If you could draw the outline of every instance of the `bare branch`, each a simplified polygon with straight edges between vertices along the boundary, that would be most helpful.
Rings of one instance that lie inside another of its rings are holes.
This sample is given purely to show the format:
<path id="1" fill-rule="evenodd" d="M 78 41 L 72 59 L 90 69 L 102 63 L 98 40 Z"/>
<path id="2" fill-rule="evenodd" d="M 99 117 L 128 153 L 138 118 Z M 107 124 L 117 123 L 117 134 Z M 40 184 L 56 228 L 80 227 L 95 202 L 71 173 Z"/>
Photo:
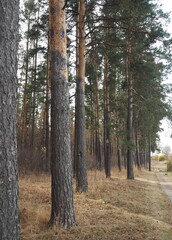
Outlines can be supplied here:
<path id="1" fill-rule="evenodd" d="M 65 3 L 62 9 L 63 10 L 65 10 L 66 6 L 67 6 L 68 0 L 65 0 Z"/>

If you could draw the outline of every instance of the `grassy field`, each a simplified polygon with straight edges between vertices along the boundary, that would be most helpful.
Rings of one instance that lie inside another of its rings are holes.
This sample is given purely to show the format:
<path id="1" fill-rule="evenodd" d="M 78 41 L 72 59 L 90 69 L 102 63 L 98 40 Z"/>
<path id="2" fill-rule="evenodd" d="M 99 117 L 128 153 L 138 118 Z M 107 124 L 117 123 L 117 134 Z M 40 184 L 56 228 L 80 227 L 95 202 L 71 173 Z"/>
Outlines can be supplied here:
<path id="1" fill-rule="evenodd" d="M 136 180 L 126 180 L 126 171 L 119 174 L 117 170 L 113 170 L 111 179 L 106 179 L 103 172 L 93 171 L 89 171 L 88 175 L 89 181 L 89 191 L 85 194 L 75 194 L 75 209 L 78 226 L 67 230 L 60 228 L 57 226 L 52 229 L 47 229 L 47 224 L 50 214 L 50 176 L 44 175 L 30 175 L 20 176 L 20 207 L 21 229 L 21 240 L 78 240 L 144 240 L 172 240 L 172 207 L 163 193 L 156 177 L 154 173 L 150 172 L 135 170 Z"/>

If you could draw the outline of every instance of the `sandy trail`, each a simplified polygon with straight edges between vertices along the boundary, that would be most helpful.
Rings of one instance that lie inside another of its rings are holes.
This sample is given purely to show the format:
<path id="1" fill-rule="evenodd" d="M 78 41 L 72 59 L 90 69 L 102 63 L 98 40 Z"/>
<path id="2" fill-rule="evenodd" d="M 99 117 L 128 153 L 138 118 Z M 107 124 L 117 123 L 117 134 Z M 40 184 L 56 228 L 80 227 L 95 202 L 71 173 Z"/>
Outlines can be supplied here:
<path id="1" fill-rule="evenodd" d="M 152 168 L 153 170 L 156 174 L 160 184 L 161 184 L 162 188 L 170 200 L 172 204 L 172 174 L 171 172 L 167 172 L 167 167 L 165 162 L 164 161 L 160 162 L 154 161 L 152 165 Z"/>

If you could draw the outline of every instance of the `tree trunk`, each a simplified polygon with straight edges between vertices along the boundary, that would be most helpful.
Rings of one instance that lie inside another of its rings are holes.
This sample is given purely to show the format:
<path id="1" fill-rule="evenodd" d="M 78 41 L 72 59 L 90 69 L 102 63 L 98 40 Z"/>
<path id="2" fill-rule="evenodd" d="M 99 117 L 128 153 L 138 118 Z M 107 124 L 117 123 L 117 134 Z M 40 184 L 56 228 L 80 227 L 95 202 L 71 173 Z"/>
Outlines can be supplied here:
<path id="1" fill-rule="evenodd" d="M 36 105 L 35 107 L 36 103 L 36 91 L 37 75 L 37 60 L 38 56 L 37 52 L 39 37 L 37 36 L 34 42 L 34 47 L 36 51 L 36 52 L 34 56 L 34 62 L 33 67 L 34 65 L 33 83 L 32 81 L 33 87 L 33 91 L 32 95 L 33 93 L 32 100 L 32 125 L 31 142 L 31 147 L 32 151 L 34 151 L 35 145 L 35 113 Z M 37 25 L 37 32 L 39 29 L 38 30 L 39 19 L 39 6 L 38 8 Z"/>
<path id="2" fill-rule="evenodd" d="M 18 24 L 19 8 L 19 4 L 18 0 L 14 0 L 8 1 L 0 0 L 0 54 L 1 58 L 0 65 L 0 143 L 0 211 L 0 240 L 19 240 L 19 228 L 18 205 L 18 190 L 17 167 L 17 150 L 16 127 L 16 112 L 17 78 L 17 56 L 18 34 Z"/>
<path id="3" fill-rule="evenodd" d="M 135 131 L 135 135 L 136 149 L 136 159 L 137 167 L 140 169 L 141 166 L 140 161 L 139 146 L 139 130 L 138 125 L 136 122 Z M 135 120 L 138 121 L 138 120 L 139 119 Z"/>
<path id="4" fill-rule="evenodd" d="M 118 111 L 114 112 L 114 116 L 116 127 L 116 141 L 117 153 L 117 157 L 118 167 L 119 171 L 122 171 L 122 166 L 121 153 L 120 138 L 120 133 L 119 126 L 120 124 L 119 119 L 118 112 L 116 112 Z"/>
<path id="5" fill-rule="evenodd" d="M 145 148 L 144 155 L 144 166 L 146 170 L 147 166 L 147 157 L 146 154 L 147 156 L 146 150 Z"/>
<path id="6" fill-rule="evenodd" d="M 46 155 L 46 158 L 45 171 L 48 172 L 50 165 L 49 167 L 50 159 L 50 139 L 49 122 L 49 113 L 50 97 L 50 89 L 49 72 L 49 54 L 47 54 L 47 60 L 46 83 L 46 94 L 45 111 L 45 126 L 46 130 L 45 139 Z M 48 39 L 48 47 L 49 45 L 49 37 Z M 48 53 L 49 51 L 49 46 L 48 48 Z"/>
<path id="7" fill-rule="evenodd" d="M 74 130 L 75 128 L 74 133 L 74 151 L 73 168 L 73 177 L 76 178 L 76 173 L 77 157 L 77 125 L 78 127 L 77 120 L 77 114 L 76 114 L 78 106 L 77 108 L 77 93 L 76 91 L 75 98 L 75 115 Z M 79 25 L 78 27 L 79 23 L 79 16 L 77 16 L 76 27 L 76 82 L 77 82 L 79 71 Z"/>
<path id="8" fill-rule="evenodd" d="M 51 217 L 49 222 L 49 226 L 57 224 L 66 228 L 71 227 L 76 225 L 73 202 L 72 175 L 72 167 L 70 143 L 70 125 L 69 121 L 70 117 L 69 112 L 69 99 L 67 75 L 66 41 L 66 15 L 63 9 L 64 4 L 64 0 L 49 0 L 49 22 L 50 44 L 49 50 L 50 52 L 50 69 L 51 91 L 51 163 L 52 185 L 52 194 Z"/>
<path id="9" fill-rule="evenodd" d="M 124 148 L 123 152 L 124 166 L 125 169 L 127 169 L 127 157 L 126 150 Z"/>
<path id="10" fill-rule="evenodd" d="M 34 57 L 34 71 L 32 85 L 33 85 L 32 88 L 33 88 L 32 91 L 32 122 L 31 126 L 32 124 L 31 130 L 32 128 L 31 133 L 31 150 L 34 151 L 34 147 L 35 143 L 34 145 L 35 138 L 34 140 L 35 132 L 35 113 L 36 97 L 36 85 L 37 75 L 36 77 L 37 73 L 37 52 Z M 35 49 L 37 49 L 38 44 L 38 40 L 37 38 L 35 45 Z"/>
<path id="11" fill-rule="evenodd" d="M 96 137 L 95 142 L 96 140 L 95 146 L 96 146 L 95 150 L 95 154 L 97 166 L 97 167 L 100 171 L 102 168 L 102 162 L 101 151 L 100 134 L 100 130 L 99 117 L 100 119 L 99 112 L 100 111 L 99 104 L 99 96 L 98 79 L 98 74 L 97 63 L 95 57 L 94 58 L 94 63 L 95 79 L 95 121 L 96 129 L 95 133 Z"/>
<path id="12" fill-rule="evenodd" d="M 85 29 L 85 1 L 83 0 L 79 0 L 78 12 L 79 14 L 79 65 L 77 82 L 76 91 L 76 117 L 77 125 L 76 136 L 77 140 L 75 141 L 76 147 L 76 191 L 81 192 L 86 192 L 88 189 L 87 175 L 86 156 L 86 143 L 85 122 L 85 108 L 84 103 L 85 81 Z"/>
<path id="13" fill-rule="evenodd" d="M 105 56 L 104 67 L 104 155 L 105 173 L 107 178 L 110 177 L 111 177 L 111 151 L 110 136 L 109 121 L 110 123 L 109 111 L 110 113 L 109 104 L 109 91 L 108 74 L 108 68 L 107 70 L 108 64 L 108 60 L 107 56 Z"/>
<path id="14" fill-rule="evenodd" d="M 127 140 L 128 144 L 127 155 L 127 179 L 134 179 L 133 163 L 132 154 L 132 150 L 133 138 L 132 134 L 133 128 L 133 84 L 131 70 L 131 61 L 130 63 L 131 47 L 129 42 L 128 44 L 126 60 L 126 71 L 127 89 L 128 104 L 127 111 Z"/>
<path id="15" fill-rule="evenodd" d="M 30 17 L 29 17 L 27 29 L 27 35 L 26 50 L 25 65 L 26 63 L 25 70 L 25 82 L 24 87 L 23 104 L 21 114 L 21 122 L 20 140 L 20 146 L 19 144 L 20 151 L 25 147 L 26 133 L 26 129 L 27 113 L 27 95 L 28 79 L 29 62 L 29 36 L 28 36 L 30 29 Z"/>
<path id="16" fill-rule="evenodd" d="M 140 161 L 141 167 L 142 167 L 144 163 L 143 154 L 142 152 L 139 152 L 140 157 Z"/>
<path id="17" fill-rule="evenodd" d="M 118 164 L 118 168 L 120 172 L 122 171 L 122 167 L 121 156 L 121 152 L 119 138 L 118 134 L 120 133 L 117 133 L 117 154 Z"/>
<path id="18" fill-rule="evenodd" d="M 149 171 L 151 171 L 151 136 L 149 136 L 149 146 L 148 159 L 149 167 Z"/>

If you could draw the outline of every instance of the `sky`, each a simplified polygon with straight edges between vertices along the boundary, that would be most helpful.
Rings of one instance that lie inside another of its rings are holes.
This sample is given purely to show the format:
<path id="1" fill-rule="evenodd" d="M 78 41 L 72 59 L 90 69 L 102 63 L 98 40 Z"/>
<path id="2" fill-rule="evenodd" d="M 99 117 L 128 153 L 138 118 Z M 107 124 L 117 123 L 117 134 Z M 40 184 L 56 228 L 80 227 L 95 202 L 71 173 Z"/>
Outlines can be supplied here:
<path id="1" fill-rule="evenodd" d="M 171 153 L 172 151 L 172 123 L 170 123 L 167 119 L 163 119 L 162 121 L 161 128 L 165 130 L 159 133 L 160 139 L 159 147 L 162 148 L 166 147 L 164 146 L 169 146 L 171 149 Z M 167 31 L 172 34 L 172 1 L 170 0 L 159 0 L 158 2 L 162 4 L 162 9 L 166 12 L 171 12 L 170 14 L 170 18 L 171 20 L 168 26 L 167 27 Z M 172 83 L 172 73 L 168 75 L 167 79 L 164 79 L 164 82 L 167 83 Z"/>

